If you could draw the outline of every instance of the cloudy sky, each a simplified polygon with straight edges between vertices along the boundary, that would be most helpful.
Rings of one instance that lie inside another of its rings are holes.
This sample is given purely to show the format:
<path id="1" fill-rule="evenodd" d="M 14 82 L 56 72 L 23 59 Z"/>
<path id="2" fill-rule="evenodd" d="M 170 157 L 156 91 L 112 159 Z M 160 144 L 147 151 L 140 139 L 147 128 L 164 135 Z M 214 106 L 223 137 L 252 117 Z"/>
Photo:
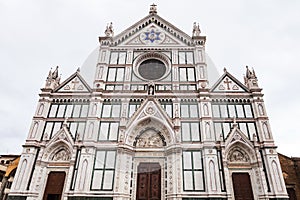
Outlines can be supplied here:
<path id="1" fill-rule="evenodd" d="M 33 114 L 36 108 L 40 88 L 44 85 L 49 69 L 59 65 L 63 80 L 73 73 L 77 68 L 82 66 L 89 55 L 98 47 L 98 36 L 102 36 L 107 23 L 113 22 L 116 35 L 148 14 L 150 4 L 154 3 L 158 4 L 158 14 L 191 36 L 193 21 L 199 22 L 203 35 L 207 36 L 206 50 L 220 72 L 225 67 L 235 76 L 242 81 L 246 65 L 254 67 L 259 80 L 259 84 L 263 89 L 265 102 L 270 120 L 271 127 L 279 152 L 289 156 L 300 157 L 300 131 L 297 126 L 300 120 L 300 90 L 298 81 L 300 73 L 299 61 L 300 51 L 300 1 L 296 0 L 283 1 L 279 0 L 254 0 L 250 1 L 242 0 L 213 1 L 189 0 L 181 1 L 167 0 L 142 0 L 112 1 L 88 0 L 84 1 L 72 0 L 54 0 L 50 1 L 38 0 L 0 0 L 0 103 L 0 135 L 1 139 L 0 154 L 20 154 L 28 132 Z M 95 66 L 85 66 L 90 68 L 91 72 Z"/>

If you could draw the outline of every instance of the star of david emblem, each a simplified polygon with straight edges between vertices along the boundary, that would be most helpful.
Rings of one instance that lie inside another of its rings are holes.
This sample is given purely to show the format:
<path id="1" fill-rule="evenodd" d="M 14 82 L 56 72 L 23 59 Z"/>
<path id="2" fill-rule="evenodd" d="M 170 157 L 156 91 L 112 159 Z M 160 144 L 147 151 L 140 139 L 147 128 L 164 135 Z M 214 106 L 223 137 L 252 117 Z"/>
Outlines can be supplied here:
<path id="1" fill-rule="evenodd" d="M 162 39 L 158 36 L 162 33 L 160 32 L 155 32 L 153 28 L 151 31 L 145 32 L 146 37 L 145 40 L 149 40 L 152 44 L 155 40 L 160 40 Z"/>

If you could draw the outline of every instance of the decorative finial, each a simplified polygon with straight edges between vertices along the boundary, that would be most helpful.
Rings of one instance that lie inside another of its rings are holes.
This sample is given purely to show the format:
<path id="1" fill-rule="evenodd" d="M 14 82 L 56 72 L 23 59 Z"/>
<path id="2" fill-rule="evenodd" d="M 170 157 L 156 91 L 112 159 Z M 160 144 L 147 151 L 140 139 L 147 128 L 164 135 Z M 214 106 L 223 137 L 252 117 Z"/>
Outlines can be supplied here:
<path id="1" fill-rule="evenodd" d="M 80 141 L 81 135 L 80 133 L 77 133 L 75 137 L 76 142 L 77 141 Z"/>
<path id="2" fill-rule="evenodd" d="M 49 71 L 47 79 L 52 79 L 52 68 L 50 68 L 50 71 Z"/>
<path id="3" fill-rule="evenodd" d="M 62 74 L 60 74 L 60 76 L 56 79 L 58 84 L 60 84 L 60 82 Z"/>
<path id="4" fill-rule="evenodd" d="M 56 66 L 56 68 L 52 73 L 52 67 L 50 70 L 47 77 L 46 82 L 45 88 L 52 89 L 53 89 L 59 85 L 60 79 L 59 75 L 58 74 L 58 68 L 60 67 Z"/>
<path id="5" fill-rule="evenodd" d="M 113 37 L 114 33 L 112 22 L 109 23 L 111 24 L 107 24 L 105 32 L 104 32 L 107 37 Z"/>
<path id="6" fill-rule="evenodd" d="M 223 134 L 220 134 L 220 141 L 221 141 L 225 140 L 223 138 Z"/>
<path id="7" fill-rule="evenodd" d="M 233 126 L 233 128 L 238 127 L 237 120 L 236 122 L 236 117 L 234 115 L 233 120 L 232 128 Z"/>
<path id="8" fill-rule="evenodd" d="M 249 70 L 249 68 L 250 67 L 246 66 L 246 78 L 249 79 L 254 79 L 258 78 L 256 77 L 254 69 L 251 70 L 253 71 Z"/>
<path id="9" fill-rule="evenodd" d="M 158 6 L 153 3 L 154 4 L 150 5 L 150 9 L 149 14 L 157 14 L 157 10 L 156 6 Z"/>
<path id="10" fill-rule="evenodd" d="M 225 66 L 224 69 L 223 69 L 226 74 L 227 70 Z"/>
<path id="11" fill-rule="evenodd" d="M 64 120 L 63 125 L 65 126 L 69 125 L 67 124 L 68 118 L 67 116 Z"/>
<path id="12" fill-rule="evenodd" d="M 246 67 L 246 73 L 244 77 L 245 85 L 250 89 L 256 89 L 260 88 L 258 86 L 258 81 L 257 77 L 253 68 L 252 69 L 251 71 L 247 65 Z"/>
<path id="13" fill-rule="evenodd" d="M 78 74 L 80 71 L 80 67 L 78 67 L 77 70 Z"/>
<path id="14" fill-rule="evenodd" d="M 253 133 L 253 141 L 256 142 L 257 142 L 257 137 L 255 133 Z"/>
<path id="15" fill-rule="evenodd" d="M 200 29 L 199 22 L 197 26 L 196 22 L 194 22 L 193 27 L 193 31 L 192 36 L 200 36 L 201 31 Z"/>
<path id="16" fill-rule="evenodd" d="M 252 69 L 252 73 L 255 78 L 257 78 L 253 67 Z"/>
<path id="17" fill-rule="evenodd" d="M 60 67 L 56 66 L 56 68 L 52 74 L 52 78 L 55 79 L 59 78 L 58 77 L 58 68 Z"/>

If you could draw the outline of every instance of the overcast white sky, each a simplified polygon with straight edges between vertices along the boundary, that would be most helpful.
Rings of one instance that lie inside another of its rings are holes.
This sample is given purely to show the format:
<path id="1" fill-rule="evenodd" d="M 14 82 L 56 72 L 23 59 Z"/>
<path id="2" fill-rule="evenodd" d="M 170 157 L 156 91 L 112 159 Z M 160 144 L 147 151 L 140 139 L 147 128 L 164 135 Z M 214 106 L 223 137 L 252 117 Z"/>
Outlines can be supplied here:
<path id="1" fill-rule="evenodd" d="M 186 1 L 160 0 L 95 1 L 89 0 L 82 1 L 74 0 L 54 0 L 50 1 L 38 0 L 0 0 L 0 116 L 0 154 L 20 154 L 36 108 L 40 88 L 44 85 L 49 69 L 59 65 L 63 81 L 83 64 L 88 56 L 98 46 L 98 36 L 102 36 L 107 23 L 113 21 L 115 34 L 119 33 L 148 14 L 150 4 L 154 3 L 158 4 L 158 14 L 191 36 L 193 21 L 199 22 L 203 35 L 207 36 L 206 50 L 220 72 L 225 66 L 228 71 L 242 81 L 246 65 L 254 67 L 259 80 L 259 84 L 263 89 L 264 97 L 273 135 L 279 152 L 289 156 L 300 157 L 300 132 L 297 125 L 300 121 L 300 93 L 299 81 L 300 69 L 298 60 L 300 56 L 300 1 L 267 0 L 237 1 L 232 0 L 218 1 L 184 0 Z M 96 66 L 90 66 L 92 70 Z"/>

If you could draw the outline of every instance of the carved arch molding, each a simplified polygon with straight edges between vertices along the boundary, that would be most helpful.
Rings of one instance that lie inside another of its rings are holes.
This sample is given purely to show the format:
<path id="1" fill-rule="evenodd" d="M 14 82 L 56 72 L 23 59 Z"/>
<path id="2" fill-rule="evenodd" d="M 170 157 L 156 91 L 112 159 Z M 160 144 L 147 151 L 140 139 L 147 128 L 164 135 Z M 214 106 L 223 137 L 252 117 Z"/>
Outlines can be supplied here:
<path id="1" fill-rule="evenodd" d="M 151 118 L 148 118 L 144 120 L 137 124 L 130 134 L 127 141 L 132 145 L 135 147 L 148 148 L 157 148 L 166 146 L 171 143 L 172 143 L 172 139 L 171 134 L 167 129 L 164 124 L 156 120 Z"/>

